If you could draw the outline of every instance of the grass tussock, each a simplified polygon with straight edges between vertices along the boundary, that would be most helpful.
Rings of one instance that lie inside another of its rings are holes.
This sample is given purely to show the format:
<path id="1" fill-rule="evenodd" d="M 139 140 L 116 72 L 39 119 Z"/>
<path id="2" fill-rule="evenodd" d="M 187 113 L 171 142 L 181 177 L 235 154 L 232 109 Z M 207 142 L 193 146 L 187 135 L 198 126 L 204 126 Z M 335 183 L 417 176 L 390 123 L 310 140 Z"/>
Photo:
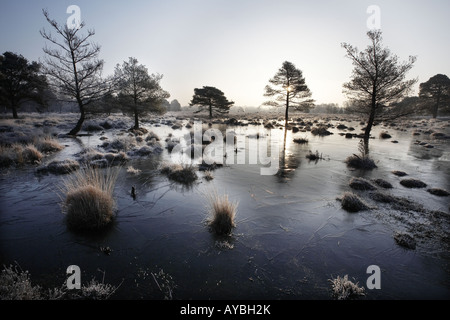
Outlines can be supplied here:
<path id="1" fill-rule="evenodd" d="M 409 179 L 404 179 L 400 181 L 400 184 L 408 188 L 424 188 L 428 185 L 420 180 L 411 178 Z"/>
<path id="2" fill-rule="evenodd" d="M 355 154 L 346 158 L 345 162 L 347 165 L 349 167 L 357 169 L 370 170 L 377 168 L 377 166 L 374 161 L 369 157 L 367 148 L 366 147 L 363 141 L 362 139 L 358 145 L 358 149 L 360 153 L 359 155 Z"/>
<path id="3" fill-rule="evenodd" d="M 409 249 L 414 250 L 416 247 L 416 242 L 414 238 L 410 235 L 406 233 L 398 232 L 396 232 L 393 237 L 397 244 L 407 249 Z"/>
<path id="4" fill-rule="evenodd" d="M 50 153 L 59 151 L 65 148 L 64 147 L 64 146 L 60 144 L 57 140 L 49 136 L 48 136 L 36 139 L 35 143 L 34 144 L 39 151 L 45 153 Z"/>
<path id="5" fill-rule="evenodd" d="M 353 155 L 348 157 L 345 161 L 345 162 L 349 167 L 357 169 L 363 169 L 370 170 L 376 168 L 377 168 L 377 166 L 374 161 L 369 157 L 365 155 L 364 156 L 360 155 L 353 154 Z"/>
<path id="6" fill-rule="evenodd" d="M 22 127 L 17 126 L 16 128 L 11 127 L 3 128 L 0 132 L 0 167 L 19 166 L 30 164 L 37 164 L 41 161 L 45 154 L 47 154 L 62 150 L 64 147 L 48 133 L 42 132 L 42 130 L 37 132 L 31 128 L 26 126 Z"/>
<path id="7" fill-rule="evenodd" d="M 18 143 L 15 143 L 9 146 L 0 146 L 0 167 L 7 167 L 15 165 L 20 166 L 27 164 L 39 164 L 43 157 L 44 157 L 42 153 L 32 144 L 23 145 Z"/>
<path id="8" fill-rule="evenodd" d="M 146 142 L 149 142 L 153 140 L 158 141 L 160 141 L 160 137 L 157 134 L 152 131 L 148 132 L 148 134 L 145 139 Z"/>
<path id="9" fill-rule="evenodd" d="M 382 131 L 381 133 L 380 131 L 379 138 L 382 139 L 388 139 L 392 137 L 387 131 Z"/>
<path id="10" fill-rule="evenodd" d="M 295 142 L 293 143 L 302 144 L 306 144 L 310 141 L 308 139 L 304 137 L 299 137 L 301 138 L 297 138 L 293 140 Z"/>
<path id="11" fill-rule="evenodd" d="M 435 139 L 450 139 L 450 136 L 448 136 L 444 133 L 440 132 L 435 132 L 431 134 L 430 133 L 430 138 Z"/>
<path id="12" fill-rule="evenodd" d="M 397 176 L 402 177 L 407 175 L 407 173 L 402 171 L 396 170 L 395 170 L 391 172 L 393 173 L 393 174 Z"/>
<path id="13" fill-rule="evenodd" d="M 369 205 L 364 202 L 360 197 L 353 193 L 349 192 L 345 192 L 340 200 L 342 208 L 349 212 L 353 212 L 352 213 L 370 209 Z"/>
<path id="14" fill-rule="evenodd" d="M 25 145 L 22 150 L 22 155 L 24 163 L 33 163 L 35 164 L 40 162 L 43 157 L 43 155 L 34 145 L 31 144 Z"/>
<path id="15" fill-rule="evenodd" d="M 191 165 L 171 164 L 166 164 L 161 165 L 160 172 L 166 175 L 170 179 L 177 182 L 188 185 L 196 181 L 198 178 L 195 167 Z"/>
<path id="16" fill-rule="evenodd" d="M 77 231 L 92 231 L 101 229 L 111 223 L 114 217 L 115 201 L 113 197 L 113 193 L 120 167 L 114 169 L 110 168 L 103 170 L 90 167 L 78 171 L 64 181 L 62 191 L 64 196 L 63 211 L 66 215 L 67 226 L 71 229 Z"/>
<path id="17" fill-rule="evenodd" d="M 127 173 L 130 173 L 136 175 L 140 174 L 142 171 L 139 169 L 134 168 L 133 166 L 129 166 L 127 169 Z"/>
<path id="18" fill-rule="evenodd" d="M 112 150 L 115 152 L 108 152 L 104 153 L 97 150 L 93 148 L 89 147 L 84 149 L 79 153 L 76 156 L 79 162 L 86 165 L 95 167 L 104 168 L 111 166 L 121 165 L 125 163 L 129 159 L 126 153 L 122 151 L 117 152 L 117 150 Z"/>
<path id="19" fill-rule="evenodd" d="M 321 136 L 325 136 L 332 135 L 333 133 L 329 131 L 327 126 L 321 125 L 322 126 L 313 127 L 311 130 L 311 134 Z"/>
<path id="20" fill-rule="evenodd" d="M 236 216 L 238 203 L 230 201 L 227 194 L 220 196 L 215 193 L 215 194 L 210 195 L 208 201 L 208 224 L 213 232 L 218 235 L 229 235 L 232 231 L 235 226 L 235 218 Z"/>
<path id="21" fill-rule="evenodd" d="M 116 153 L 120 151 L 126 152 L 131 150 L 137 146 L 137 142 L 135 137 L 133 136 L 128 136 L 124 137 L 119 137 L 110 142 L 106 141 L 100 146 L 109 152 Z"/>
<path id="22" fill-rule="evenodd" d="M 446 190 L 438 188 L 431 188 L 427 190 L 429 193 L 437 196 L 449 196 L 450 194 L 450 192 L 449 192 Z"/>
<path id="23" fill-rule="evenodd" d="M 338 276 L 338 278 L 330 279 L 332 290 L 332 295 L 335 299 L 340 300 L 345 300 L 354 299 L 365 295 L 364 287 L 360 287 L 357 282 L 355 283 L 349 280 L 347 274 L 343 277 Z"/>
<path id="24" fill-rule="evenodd" d="M 362 191 L 371 190 L 375 190 L 376 188 L 369 180 L 362 178 L 358 177 L 354 177 L 350 180 L 349 185 L 352 189 L 359 190 L 364 190 Z"/>
<path id="25" fill-rule="evenodd" d="M 394 209 L 404 212 L 413 211 L 423 213 L 433 213 L 426 209 L 425 209 L 423 205 L 412 200 L 407 198 L 394 196 L 389 194 L 386 194 L 382 192 L 377 191 L 370 194 L 371 199 L 377 202 L 382 203 L 388 204 Z"/>
<path id="26" fill-rule="evenodd" d="M 68 174 L 77 170 L 81 167 L 78 161 L 69 159 L 65 159 L 67 160 L 59 161 L 53 161 L 45 166 L 39 167 L 37 170 L 38 173 L 43 173 L 64 174 Z"/>
<path id="27" fill-rule="evenodd" d="M 393 188 L 392 184 L 389 182 L 383 179 L 379 178 L 378 179 L 374 179 L 373 182 L 380 187 L 387 189 L 389 189 Z"/>

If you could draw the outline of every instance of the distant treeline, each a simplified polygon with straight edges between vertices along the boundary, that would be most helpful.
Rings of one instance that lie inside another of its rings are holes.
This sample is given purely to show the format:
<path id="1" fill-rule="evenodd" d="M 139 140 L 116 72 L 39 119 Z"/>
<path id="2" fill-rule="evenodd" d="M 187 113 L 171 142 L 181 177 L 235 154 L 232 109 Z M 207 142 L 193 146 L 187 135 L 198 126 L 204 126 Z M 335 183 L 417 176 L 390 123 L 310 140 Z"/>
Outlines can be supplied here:
<path id="1" fill-rule="evenodd" d="M 75 113 L 79 112 L 78 109 L 78 105 L 74 102 L 70 102 L 57 100 L 52 94 L 52 99 L 48 99 L 45 104 L 41 104 L 33 101 L 27 101 L 22 104 L 19 111 L 26 113 L 32 113 L 36 112 L 41 113 Z M 90 113 L 106 114 L 117 113 L 121 113 L 122 111 L 119 107 L 115 106 L 107 106 L 107 105 L 98 103 L 97 105 L 93 105 L 89 110 Z M 175 99 L 171 101 L 166 100 L 163 104 L 164 111 L 169 112 L 173 112 L 182 111 L 181 104 Z M 4 105 L 0 104 L 0 113 L 10 113 L 10 109 Z"/>
<path id="2" fill-rule="evenodd" d="M 37 112 L 42 113 L 46 112 L 61 113 L 78 113 L 78 108 L 77 103 L 61 101 L 54 99 L 49 99 L 47 104 L 42 105 L 32 101 L 25 102 L 21 107 L 21 112 L 29 113 L 30 112 Z M 317 104 L 309 110 L 309 113 L 316 114 L 357 114 L 357 107 L 351 101 L 345 101 L 342 106 L 336 103 L 327 103 Z M 395 105 L 396 108 L 410 115 L 430 115 L 430 110 L 429 106 L 425 104 L 425 101 L 417 96 L 407 97 Z M 163 103 L 164 112 L 176 112 L 183 111 L 192 112 L 197 110 L 197 107 L 187 106 L 181 106 L 177 99 L 171 101 L 167 100 Z M 89 108 L 91 113 L 107 114 L 123 112 L 119 107 L 100 103 Z M 248 113 L 264 113 L 269 111 L 256 107 L 244 107 L 234 106 L 230 111 L 233 113 L 243 114 Z M 441 108 L 440 116 L 446 116 L 450 115 L 450 109 Z M 0 113 L 8 113 L 11 111 L 6 107 L 0 105 Z M 277 110 L 281 112 L 282 110 Z"/>

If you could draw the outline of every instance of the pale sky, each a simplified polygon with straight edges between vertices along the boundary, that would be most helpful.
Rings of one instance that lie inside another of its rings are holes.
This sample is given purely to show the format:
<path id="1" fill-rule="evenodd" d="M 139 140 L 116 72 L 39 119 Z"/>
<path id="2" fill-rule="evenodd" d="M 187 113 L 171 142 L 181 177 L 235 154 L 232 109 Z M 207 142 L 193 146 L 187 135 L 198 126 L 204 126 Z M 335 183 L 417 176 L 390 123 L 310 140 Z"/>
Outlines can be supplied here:
<path id="1" fill-rule="evenodd" d="M 419 78 L 415 89 L 417 94 L 418 84 L 439 73 L 450 75 L 450 0 L 430 0 L 426 1 L 408 0 L 327 0 L 306 1 L 300 0 L 163 0 L 127 1 L 73 0 L 67 1 L 33 0 L 0 0 L 0 53 L 11 51 L 22 55 L 29 60 L 42 60 L 45 41 L 38 32 L 41 28 L 52 31 L 41 12 L 43 8 L 48 9 L 51 17 L 62 24 L 71 16 L 66 12 L 69 5 L 78 5 L 81 10 L 81 17 L 87 28 L 96 30 L 93 41 L 101 45 L 100 58 L 105 61 L 104 76 L 111 75 L 116 64 L 134 57 L 148 68 L 150 73 L 159 73 L 165 75 L 160 85 L 171 94 L 170 100 L 176 99 L 184 106 L 189 104 L 195 88 L 212 85 L 223 91 L 228 99 L 234 101 L 236 106 L 258 106 L 268 99 L 263 96 L 264 88 L 286 59 L 302 71 L 314 99 L 319 103 L 341 103 L 346 100 L 342 92 L 342 84 L 348 81 L 352 70 L 351 61 L 346 58 L 341 43 L 346 42 L 356 46 L 362 51 L 369 43 L 366 34 L 368 30 L 367 21 L 373 13 L 367 13 L 368 6 L 375 5 L 379 7 L 381 27 L 385 45 L 404 62 L 411 55 L 417 56 L 417 61 L 407 78 Z"/>

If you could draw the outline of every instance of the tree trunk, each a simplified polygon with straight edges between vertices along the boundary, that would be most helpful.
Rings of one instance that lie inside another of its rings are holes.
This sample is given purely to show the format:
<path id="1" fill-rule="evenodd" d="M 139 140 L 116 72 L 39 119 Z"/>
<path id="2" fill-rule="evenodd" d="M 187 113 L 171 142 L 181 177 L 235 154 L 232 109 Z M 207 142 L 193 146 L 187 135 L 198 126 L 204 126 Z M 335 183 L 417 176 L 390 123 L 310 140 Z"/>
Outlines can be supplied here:
<path id="1" fill-rule="evenodd" d="M 364 133 L 364 140 L 368 142 L 370 137 L 370 133 L 374 122 L 375 115 L 375 111 L 373 108 L 370 113 L 369 119 Z"/>
<path id="2" fill-rule="evenodd" d="M 209 116 L 211 120 L 212 118 L 212 105 L 209 105 Z"/>
<path id="3" fill-rule="evenodd" d="M 367 154 L 368 152 L 368 148 L 370 136 L 370 133 L 374 122 L 376 111 L 376 98 L 375 89 L 373 95 L 372 93 L 372 97 L 371 108 L 370 113 L 368 121 L 364 134 L 364 144 L 366 152 Z"/>
<path id="4" fill-rule="evenodd" d="M 17 107 L 14 105 L 12 105 L 12 109 L 13 117 L 14 119 L 18 119 Z"/>
<path id="5" fill-rule="evenodd" d="M 440 94 L 438 94 L 436 102 L 434 106 L 433 105 L 433 110 L 432 115 L 434 119 L 436 119 L 438 115 L 438 111 L 440 102 Z"/>
<path id="6" fill-rule="evenodd" d="M 287 128 L 288 124 L 288 118 L 289 102 L 289 92 L 287 92 L 286 101 L 285 119 L 285 128 Z"/>
<path id="7" fill-rule="evenodd" d="M 134 116 L 135 122 L 134 129 L 137 129 L 135 130 L 139 129 L 139 123 L 138 112 L 137 107 L 135 107 L 134 112 Z"/>
<path id="8" fill-rule="evenodd" d="M 70 131 L 68 135 L 75 136 L 76 136 L 79 131 L 81 130 L 83 123 L 85 119 L 85 113 L 84 106 L 83 102 L 81 98 L 78 76 L 74 51 L 71 48 L 70 54 L 71 52 L 73 70 L 75 82 L 76 99 L 79 107 L 80 113 L 80 117 L 75 127 Z"/>
<path id="9" fill-rule="evenodd" d="M 85 119 L 85 115 L 84 106 L 81 104 L 79 104 L 80 110 L 80 117 L 76 125 L 67 135 L 76 136 L 79 131 L 81 130 L 83 123 Z"/>

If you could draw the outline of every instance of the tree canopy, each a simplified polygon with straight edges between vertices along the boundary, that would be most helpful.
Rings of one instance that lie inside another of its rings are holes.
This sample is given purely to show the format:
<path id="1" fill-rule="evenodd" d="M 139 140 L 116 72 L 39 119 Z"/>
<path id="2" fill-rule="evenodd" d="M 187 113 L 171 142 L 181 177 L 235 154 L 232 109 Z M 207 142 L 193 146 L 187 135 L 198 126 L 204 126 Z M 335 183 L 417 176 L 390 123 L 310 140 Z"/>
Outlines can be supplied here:
<path id="1" fill-rule="evenodd" d="M 352 62 L 354 67 L 350 81 L 343 84 L 344 92 L 353 103 L 355 111 L 368 116 L 367 124 L 364 135 L 364 140 L 367 145 L 370 137 L 370 132 L 376 117 L 386 115 L 393 111 L 391 104 L 399 101 L 408 94 L 412 87 L 417 81 L 416 79 L 410 80 L 405 80 L 406 74 L 412 67 L 417 58 L 410 56 L 408 62 L 400 62 L 397 56 L 392 54 L 389 49 L 383 47 L 382 40 L 382 32 L 379 30 L 372 30 L 367 33 L 371 43 L 365 50 L 360 52 L 357 48 L 344 42 L 342 46 L 346 51 L 346 55 Z"/>
<path id="2" fill-rule="evenodd" d="M 208 86 L 204 86 L 203 88 L 198 88 L 194 89 L 194 95 L 190 103 L 190 106 L 198 106 L 199 110 L 194 113 L 197 113 L 206 110 L 209 112 L 209 117 L 211 118 L 217 115 L 223 115 L 229 113 L 229 110 L 234 103 L 233 101 L 228 101 L 223 92 L 217 88 Z"/>
<path id="3" fill-rule="evenodd" d="M 117 65 L 115 70 L 116 88 L 117 96 L 123 110 L 132 114 L 135 120 L 134 129 L 139 129 L 139 115 L 143 115 L 152 112 L 160 113 L 164 111 L 163 105 L 166 100 L 171 95 L 160 87 L 160 82 L 163 76 L 158 74 L 149 74 L 148 70 L 144 65 L 140 64 L 136 58 L 130 57 L 128 61 L 124 61 L 121 65 Z"/>
<path id="4" fill-rule="evenodd" d="M 295 108 L 296 110 L 308 112 L 313 105 L 314 100 L 309 99 L 312 95 L 312 94 L 307 86 L 301 70 L 297 69 L 293 63 L 285 61 L 273 78 L 269 80 L 270 85 L 265 86 L 265 96 L 270 97 L 274 97 L 274 99 L 263 104 L 278 107 L 285 107 L 285 120 L 287 126 L 289 108 Z"/>
<path id="5" fill-rule="evenodd" d="M 48 87 L 47 79 L 40 73 L 41 65 L 34 61 L 30 63 L 27 59 L 20 55 L 10 52 L 5 52 L 0 58 L 0 103 L 11 109 L 13 114 L 13 118 L 17 119 L 18 117 L 17 109 L 26 101 L 34 101 L 41 105 L 45 104 L 45 92 Z"/>
<path id="6" fill-rule="evenodd" d="M 420 84 L 419 89 L 419 96 L 421 100 L 425 102 L 425 107 L 431 111 L 433 118 L 437 118 L 439 112 L 443 112 L 447 113 L 450 112 L 450 79 L 446 75 L 442 74 L 437 74 L 425 82 Z"/>

